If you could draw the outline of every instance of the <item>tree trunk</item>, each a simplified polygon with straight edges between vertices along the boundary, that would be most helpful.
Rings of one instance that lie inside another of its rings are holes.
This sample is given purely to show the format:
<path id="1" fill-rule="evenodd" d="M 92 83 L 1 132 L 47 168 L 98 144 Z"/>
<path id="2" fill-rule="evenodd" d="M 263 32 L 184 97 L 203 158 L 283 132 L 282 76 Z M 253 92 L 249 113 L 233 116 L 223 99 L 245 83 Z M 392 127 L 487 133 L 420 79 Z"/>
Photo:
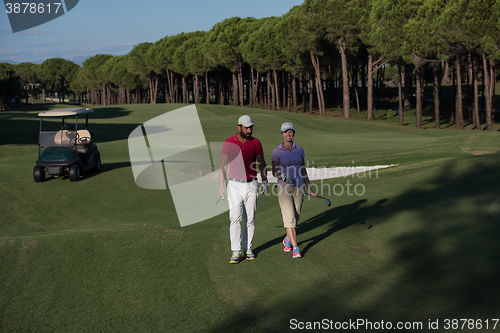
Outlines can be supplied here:
<path id="1" fill-rule="evenodd" d="M 205 70 L 205 81 L 206 97 L 206 104 L 210 104 L 210 96 L 209 85 L 208 74 L 208 70 Z"/>
<path id="2" fill-rule="evenodd" d="M 257 104 L 262 104 L 262 87 L 261 89 L 259 79 L 260 73 L 258 72 L 256 72 L 255 88 L 254 99 L 254 103 L 253 101 L 254 107 L 257 107 Z"/>
<path id="3" fill-rule="evenodd" d="M 492 128 L 491 114 L 492 112 L 491 95 L 490 84 L 490 80 L 489 76 L 490 72 L 488 66 L 488 60 L 485 53 L 483 51 L 482 57 L 483 57 L 484 81 L 485 92 L 486 106 L 486 130 L 491 132 Z"/>
<path id="4" fill-rule="evenodd" d="M 244 91 L 243 82 L 242 63 L 242 59 L 240 54 L 238 57 L 238 82 L 239 94 L 239 98 L 240 106 L 244 107 Z"/>
<path id="5" fill-rule="evenodd" d="M 354 89 L 355 91 L 356 103 L 357 107 L 357 111 L 358 115 L 360 113 L 360 109 L 359 96 L 357 87 L 356 85 Z"/>
<path id="6" fill-rule="evenodd" d="M 440 82 L 438 72 L 438 65 L 433 66 L 433 96 L 434 102 L 435 124 L 435 128 L 438 129 L 440 128 L 440 102 L 439 93 L 440 89 L 439 82 Z"/>
<path id="7" fill-rule="evenodd" d="M 288 81 L 287 76 L 284 71 L 281 71 L 281 79 L 282 85 L 281 83 L 282 90 L 281 88 L 283 100 L 282 99 L 282 103 L 283 101 L 282 106 L 284 110 L 287 106 L 287 97 L 289 92 L 288 85 L 289 79 Z M 287 84 L 284 83 L 286 82 Z"/>
<path id="8" fill-rule="evenodd" d="M 445 72 L 442 81 L 443 84 L 448 84 L 452 81 L 451 80 L 449 72 L 449 63 L 447 62 L 445 62 Z"/>
<path id="9" fill-rule="evenodd" d="M 287 111 L 290 112 L 291 112 L 292 106 L 292 99 L 293 101 L 292 94 L 292 75 L 288 75 L 288 73 L 285 73 L 285 76 L 287 84 L 287 89 L 286 93 L 287 99 Z"/>
<path id="10" fill-rule="evenodd" d="M 274 102 L 276 103 L 277 111 L 280 111 L 280 106 L 279 93 L 278 76 L 276 70 L 273 70 L 274 84 L 275 93 L 275 97 Z M 273 108 L 274 110 L 274 106 L 273 104 Z"/>
<path id="11" fill-rule="evenodd" d="M 248 99 L 249 103 L 249 107 L 254 108 L 255 108 L 254 102 L 256 91 L 254 84 L 254 71 L 252 67 L 249 67 L 249 71 L 250 71 L 248 87 L 249 87 L 249 94 Z"/>
<path id="12" fill-rule="evenodd" d="M 181 79 L 182 87 L 182 103 L 189 103 L 188 98 L 187 87 L 186 80 L 186 76 L 184 75 L 183 74 Z"/>
<path id="13" fill-rule="evenodd" d="M 323 83 L 321 77 L 321 76 L 316 73 L 315 81 L 316 85 L 318 104 L 319 114 L 322 116 L 326 116 L 324 99 L 323 92 Z"/>
<path id="14" fill-rule="evenodd" d="M 149 74 L 148 77 L 149 86 L 150 100 L 150 104 L 156 104 L 156 91 L 155 84 L 151 76 L 151 74 Z M 156 80 L 156 84 L 157 86 L 158 79 L 157 77 Z"/>
<path id="15" fill-rule="evenodd" d="M 464 127 L 463 118 L 462 97 L 462 87 L 461 70 L 461 66 L 460 57 L 461 56 L 457 55 L 456 62 L 457 87 L 456 105 L 455 118 L 455 127 L 461 129 L 465 128 Z"/>
<path id="16" fill-rule="evenodd" d="M 33 84 L 31 84 L 31 90 L 30 88 L 31 94 L 31 102 L 33 106 L 34 104 L 34 93 Z"/>
<path id="17" fill-rule="evenodd" d="M 168 87 L 168 83 L 165 83 L 163 86 L 164 93 L 165 99 L 165 103 L 170 103 L 170 95 Z"/>
<path id="18" fill-rule="evenodd" d="M 101 105 L 105 106 L 107 105 L 106 102 L 106 87 L 103 83 L 102 87 L 101 104 Z"/>
<path id="19" fill-rule="evenodd" d="M 166 84 L 164 88 L 165 89 L 165 93 L 166 103 L 171 103 L 171 92 L 172 94 L 171 86 L 171 82 L 170 73 L 168 69 L 166 69 L 166 76 L 167 80 Z"/>
<path id="20" fill-rule="evenodd" d="M 364 105 L 367 109 L 367 90 L 366 81 L 367 70 L 365 70 L 364 64 L 362 64 L 359 71 L 361 76 L 361 95 L 363 103 L 363 107 Z"/>
<path id="21" fill-rule="evenodd" d="M 309 88 L 309 112 L 312 116 L 313 112 L 313 101 L 314 81 L 314 76 L 312 75 L 310 75 Z"/>
<path id="22" fill-rule="evenodd" d="M 417 67 L 415 71 L 416 81 L 417 79 L 416 86 L 416 128 L 421 128 L 422 124 L 422 81 L 423 77 L 422 73 L 422 69 L 421 67 Z"/>
<path id="23" fill-rule="evenodd" d="M 367 97 L 367 119 L 373 119 L 373 55 L 369 53 L 368 58 L 368 85 L 367 90 L 368 88 Z"/>
<path id="24" fill-rule="evenodd" d="M 195 104 L 199 104 L 200 102 L 200 83 L 198 75 L 194 75 L 193 80 L 193 84 L 194 102 Z"/>
<path id="25" fill-rule="evenodd" d="M 157 99 L 158 85 L 159 79 L 158 75 L 155 74 L 155 79 L 153 83 L 151 99 L 152 104 L 156 104 Z"/>
<path id="26" fill-rule="evenodd" d="M 403 126 L 404 124 L 403 105 L 403 101 L 402 84 L 402 80 L 403 78 L 401 70 L 401 59 L 399 59 L 398 62 L 398 80 L 399 78 L 398 87 L 398 107 L 399 125 Z"/>
<path id="27" fill-rule="evenodd" d="M 265 82 L 265 75 L 260 73 L 257 70 L 256 83 L 257 94 L 256 99 L 256 105 L 262 106 L 262 107 L 266 108 L 266 100 L 265 89 L 266 91 Z M 261 78 L 258 77 L 261 76 Z"/>
<path id="28" fill-rule="evenodd" d="M 473 113 L 474 128 L 480 131 L 481 127 L 479 112 L 479 93 L 478 76 L 478 72 L 477 65 L 474 56 L 472 60 L 473 62 L 473 83 L 474 89 L 473 87 L 474 92 Z"/>
<path id="29" fill-rule="evenodd" d="M 154 104 L 153 89 L 153 84 L 151 76 L 151 74 L 148 75 L 148 80 L 149 94 L 150 98 L 149 100 L 150 104 Z"/>
<path id="30" fill-rule="evenodd" d="M 358 85 L 359 65 L 357 60 L 353 66 L 352 85 L 354 91 L 354 95 L 356 100 L 356 108 L 358 115 L 360 112 L 360 107 L 359 98 Z"/>
<path id="31" fill-rule="evenodd" d="M 319 60 L 319 59 L 318 55 L 313 54 L 313 53 L 310 49 L 310 55 L 314 69 L 315 73 L 315 80 L 317 93 L 318 105 L 320 115 L 325 116 L 326 116 L 325 104 L 324 99 L 323 89 L 321 75 Z M 350 117 L 350 113 L 349 116 L 347 117 Z"/>
<path id="32" fill-rule="evenodd" d="M 349 87 L 348 72 L 346 51 L 345 38 L 343 35 L 339 40 L 339 51 L 341 56 L 342 70 L 343 92 L 343 100 L 344 118 L 350 118 L 350 104 Z"/>
<path id="33" fill-rule="evenodd" d="M 469 51 L 468 54 L 467 78 L 467 112 L 468 120 L 470 123 L 474 123 L 474 128 L 475 126 L 475 120 L 473 116 L 474 112 L 473 93 L 471 93 L 471 90 L 473 90 L 473 72 L 474 72 L 473 68 L 473 64 L 475 60 L 475 56 L 473 55 L 471 51 Z M 472 84 L 472 89 L 471 86 L 471 82 Z"/>
<path id="34" fill-rule="evenodd" d="M 233 91 L 233 105 L 235 106 L 239 106 L 238 95 L 238 79 L 237 72 L 233 71 L 232 73 Z"/>
<path id="35" fill-rule="evenodd" d="M 174 97 L 174 103 L 180 103 L 179 95 L 178 82 L 178 76 L 176 75 L 172 72 L 173 77 L 173 81 Z"/>
<path id="36" fill-rule="evenodd" d="M 297 93 L 297 80 L 296 76 L 292 74 L 292 89 L 293 107 L 293 111 L 294 113 L 298 113 Z"/>
<path id="37" fill-rule="evenodd" d="M 267 74 L 267 87 L 268 105 L 268 109 L 271 110 L 275 110 L 275 106 L 274 97 L 275 93 L 274 92 L 274 87 L 272 83 L 272 77 L 271 72 L 268 71 Z"/>
<path id="38" fill-rule="evenodd" d="M 118 104 L 122 105 L 125 104 L 123 101 L 124 100 L 123 95 L 124 94 L 123 87 L 120 85 L 118 88 Z"/>
<path id="39" fill-rule="evenodd" d="M 480 110 L 480 116 L 481 120 L 485 120 L 484 114 L 485 106 L 485 86 L 484 77 L 483 75 L 482 88 L 482 94 Z"/>
<path id="40" fill-rule="evenodd" d="M 409 110 L 411 106 L 412 83 L 412 80 L 410 72 L 410 65 L 405 63 L 404 87 L 404 108 L 405 110 Z"/>
<path id="41" fill-rule="evenodd" d="M 490 86 L 489 84 L 490 89 L 490 93 L 491 113 L 491 117 L 492 123 L 494 122 L 495 114 L 496 111 L 495 106 L 495 91 L 496 71 L 496 60 L 490 60 Z"/>
<path id="42" fill-rule="evenodd" d="M 450 76 L 451 76 L 452 88 L 453 96 L 452 101 L 452 105 L 450 109 L 450 124 L 454 124 L 455 123 L 455 119 L 456 99 L 456 77 L 454 70 L 452 70 Z"/>
<path id="43" fill-rule="evenodd" d="M 170 72 L 170 95 L 171 103 L 177 103 L 177 77 L 171 70 Z"/>
<path id="44" fill-rule="evenodd" d="M 225 92 L 223 80 L 222 73 L 219 72 L 219 80 L 218 84 L 219 88 L 219 103 L 220 105 L 224 105 L 225 103 Z"/>

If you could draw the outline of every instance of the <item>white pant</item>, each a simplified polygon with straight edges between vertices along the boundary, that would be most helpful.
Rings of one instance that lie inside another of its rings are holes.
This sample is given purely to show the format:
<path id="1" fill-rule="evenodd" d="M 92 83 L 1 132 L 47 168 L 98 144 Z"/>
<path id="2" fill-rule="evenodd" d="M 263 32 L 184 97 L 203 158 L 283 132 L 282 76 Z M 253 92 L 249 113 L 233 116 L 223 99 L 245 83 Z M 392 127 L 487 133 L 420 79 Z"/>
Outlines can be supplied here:
<path id="1" fill-rule="evenodd" d="M 255 227 L 254 221 L 258 195 L 258 182 L 257 180 L 247 183 L 241 183 L 229 180 L 227 186 L 227 190 L 229 206 L 230 224 L 230 229 L 231 251 L 240 251 L 242 238 L 241 225 L 242 220 L 244 220 L 243 239 L 243 249 L 245 250 L 251 248 Z"/>

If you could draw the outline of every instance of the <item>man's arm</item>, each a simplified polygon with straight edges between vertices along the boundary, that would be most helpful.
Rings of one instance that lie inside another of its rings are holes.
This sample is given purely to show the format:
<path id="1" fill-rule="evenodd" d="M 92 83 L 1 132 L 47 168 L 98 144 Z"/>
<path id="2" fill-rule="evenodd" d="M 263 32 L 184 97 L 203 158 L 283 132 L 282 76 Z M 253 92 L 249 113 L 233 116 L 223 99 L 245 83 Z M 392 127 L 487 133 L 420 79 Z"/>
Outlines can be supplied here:
<path id="1" fill-rule="evenodd" d="M 227 168 L 229 157 L 228 155 L 222 154 L 219 172 L 219 195 L 222 196 L 225 192 L 225 183 Z"/>
<path id="2" fill-rule="evenodd" d="M 267 180 L 267 166 L 264 157 L 264 155 L 257 155 L 257 161 L 259 165 L 259 169 L 263 180 Z"/>
<path id="3" fill-rule="evenodd" d="M 267 194 L 268 187 L 267 182 L 268 182 L 267 177 L 267 166 L 263 155 L 257 155 L 257 159 L 259 166 L 260 171 L 262 180 L 260 187 L 260 193 L 263 194 Z"/>

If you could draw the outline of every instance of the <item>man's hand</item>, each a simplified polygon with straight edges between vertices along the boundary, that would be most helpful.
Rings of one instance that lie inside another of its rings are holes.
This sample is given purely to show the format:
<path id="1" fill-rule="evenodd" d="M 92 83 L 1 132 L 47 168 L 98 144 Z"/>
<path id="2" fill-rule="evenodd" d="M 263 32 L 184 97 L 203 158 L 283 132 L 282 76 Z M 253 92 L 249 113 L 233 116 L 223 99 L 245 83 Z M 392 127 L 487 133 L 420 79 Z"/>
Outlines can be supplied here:
<path id="1" fill-rule="evenodd" d="M 285 183 L 290 184 L 292 183 L 292 178 L 289 176 L 283 173 L 281 174 L 281 178 Z"/>
<path id="2" fill-rule="evenodd" d="M 266 179 L 262 181 L 260 185 L 260 194 L 266 194 L 268 189 L 268 180 Z"/>

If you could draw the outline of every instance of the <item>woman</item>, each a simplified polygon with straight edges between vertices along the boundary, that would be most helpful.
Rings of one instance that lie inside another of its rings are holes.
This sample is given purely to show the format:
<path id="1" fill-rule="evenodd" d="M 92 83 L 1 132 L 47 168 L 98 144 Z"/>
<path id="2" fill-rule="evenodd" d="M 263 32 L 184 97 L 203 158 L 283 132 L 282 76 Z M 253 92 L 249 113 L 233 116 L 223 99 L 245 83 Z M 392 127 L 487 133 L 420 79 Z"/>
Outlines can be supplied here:
<path id="1" fill-rule="evenodd" d="M 293 250 L 293 258 L 300 258 L 301 256 L 297 243 L 296 232 L 296 226 L 299 219 L 304 193 L 304 188 L 306 185 L 308 193 L 313 197 L 316 197 L 316 193 L 312 191 L 305 166 L 304 159 L 304 151 L 302 147 L 298 146 L 292 141 L 295 134 L 295 129 L 293 124 L 289 122 L 284 122 L 281 127 L 281 134 L 283 141 L 278 147 L 273 150 L 272 157 L 272 168 L 273 176 L 278 179 L 278 198 L 282 213 L 284 226 L 286 230 L 286 235 L 283 241 L 285 253 Z"/>

